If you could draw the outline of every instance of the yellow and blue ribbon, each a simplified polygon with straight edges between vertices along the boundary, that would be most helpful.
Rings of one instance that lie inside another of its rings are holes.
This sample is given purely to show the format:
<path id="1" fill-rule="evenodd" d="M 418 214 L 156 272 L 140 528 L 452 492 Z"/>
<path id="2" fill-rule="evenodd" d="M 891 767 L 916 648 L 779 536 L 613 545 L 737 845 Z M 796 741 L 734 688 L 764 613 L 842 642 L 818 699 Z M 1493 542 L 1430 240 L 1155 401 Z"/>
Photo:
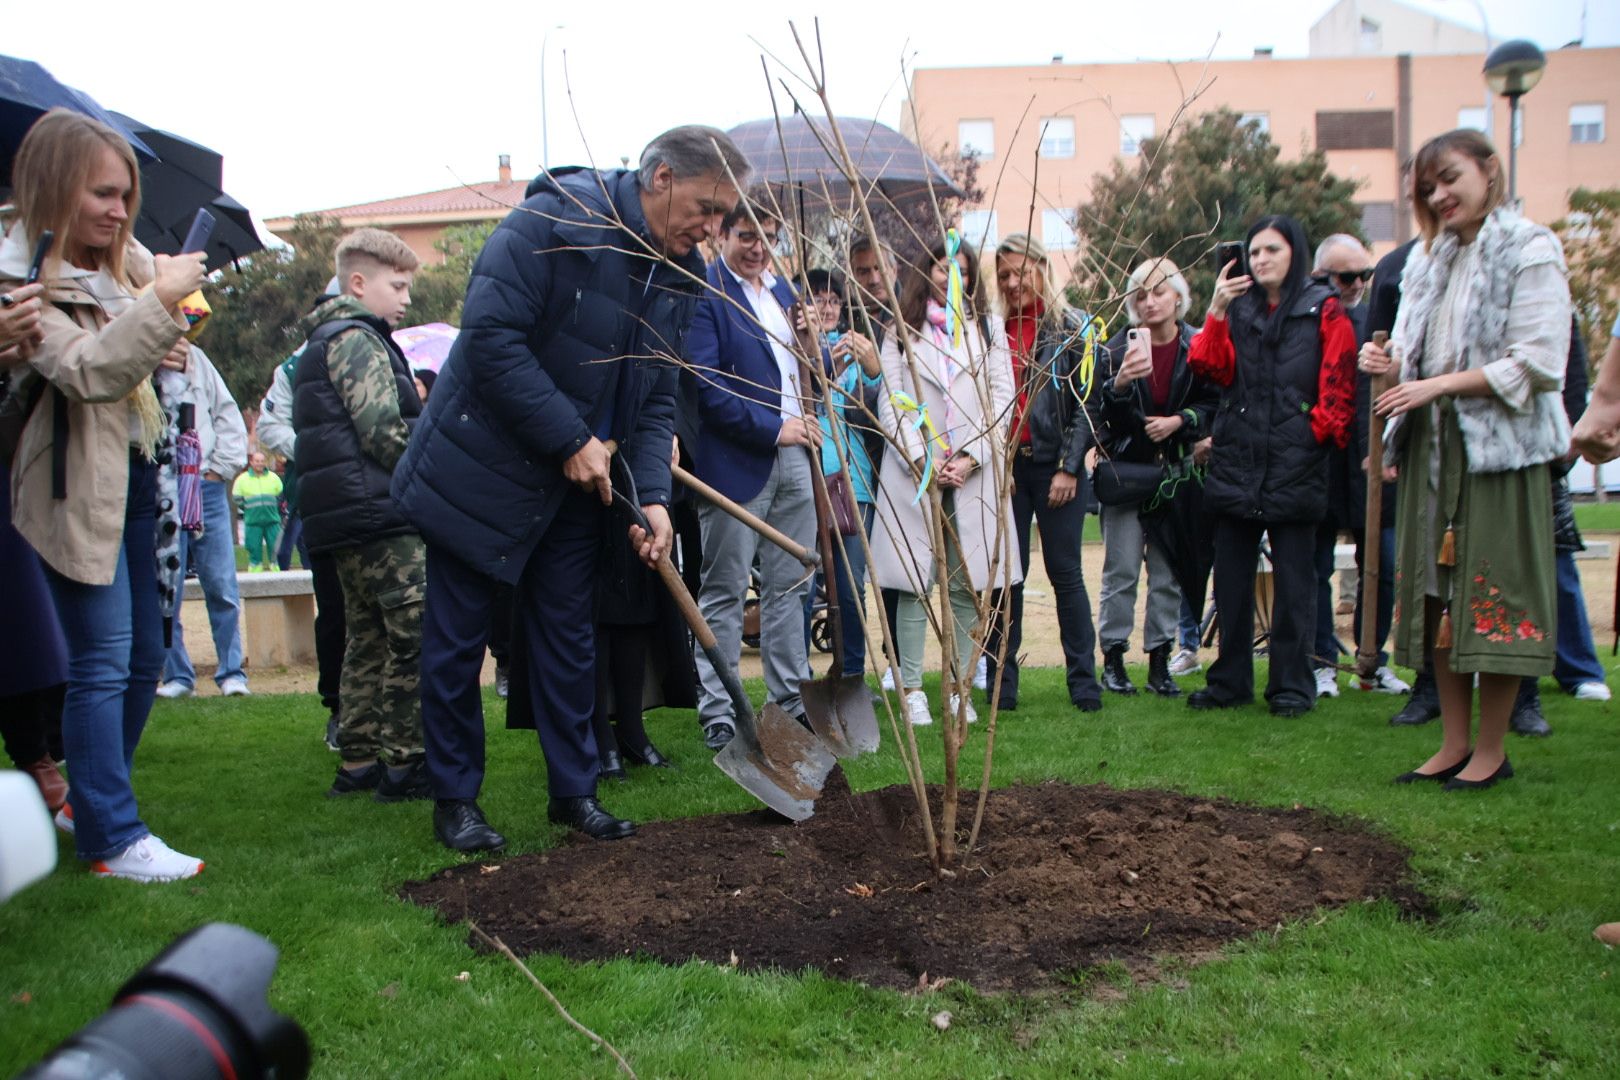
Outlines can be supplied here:
<path id="1" fill-rule="evenodd" d="M 948 277 L 946 311 L 946 329 L 953 348 L 960 348 L 963 343 L 964 308 L 963 301 L 964 284 L 958 254 L 961 248 L 962 238 L 958 229 L 948 229 L 946 243 L 946 258 L 948 265 Z"/>
<path id="2" fill-rule="evenodd" d="M 926 404 L 921 404 L 905 392 L 895 392 L 890 397 L 891 403 L 900 412 L 916 414 L 916 419 L 911 423 L 915 431 L 928 433 L 924 445 L 924 461 L 923 472 L 917 491 L 911 501 L 914 506 L 920 501 L 931 482 L 933 473 L 933 444 L 945 445 L 944 441 L 931 420 Z"/>

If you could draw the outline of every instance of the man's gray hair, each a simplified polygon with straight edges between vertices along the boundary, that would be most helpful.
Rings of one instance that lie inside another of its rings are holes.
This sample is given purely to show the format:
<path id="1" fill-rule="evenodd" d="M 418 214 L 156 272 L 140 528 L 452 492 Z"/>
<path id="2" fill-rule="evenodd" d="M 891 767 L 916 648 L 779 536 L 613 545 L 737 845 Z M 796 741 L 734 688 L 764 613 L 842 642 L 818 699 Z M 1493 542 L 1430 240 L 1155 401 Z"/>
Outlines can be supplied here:
<path id="1" fill-rule="evenodd" d="M 753 170 L 745 156 L 726 133 L 716 128 L 702 125 L 684 125 L 669 130 L 655 137 L 645 148 L 640 158 L 639 177 L 642 188 L 650 190 L 654 173 L 660 164 L 667 164 L 677 180 L 700 176 L 732 177 L 740 190 L 747 186 Z"/>
<path id="2" fill-rule="evenodd" d="M 1335 249 L 1348 246 L 1365 255 L 1368 254 L 1367 249 L 1357 237 L 1346 233 L 1338 233 L 1330 235 L 1321 242 L 1315 250 L 1313 272 L 1319 272 L 1323 270 L 1326 262 Z"/>

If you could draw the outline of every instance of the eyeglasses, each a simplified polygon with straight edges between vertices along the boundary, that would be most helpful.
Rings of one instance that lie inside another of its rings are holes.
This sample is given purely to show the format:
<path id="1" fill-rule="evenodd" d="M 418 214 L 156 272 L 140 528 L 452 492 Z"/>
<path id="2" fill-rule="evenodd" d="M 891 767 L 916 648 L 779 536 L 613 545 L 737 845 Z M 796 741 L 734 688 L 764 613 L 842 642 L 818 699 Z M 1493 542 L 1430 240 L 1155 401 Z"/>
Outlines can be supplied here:
<path id="1" fill-rule="evenodd" d="M 1374 271 L 1370 268 L 1357 271 L 1351 271 L 1335 272 L 1334 275 L 1341 286 L 1348 287 L 1358 281 L 1365 282 L 1370 281 Z"/>

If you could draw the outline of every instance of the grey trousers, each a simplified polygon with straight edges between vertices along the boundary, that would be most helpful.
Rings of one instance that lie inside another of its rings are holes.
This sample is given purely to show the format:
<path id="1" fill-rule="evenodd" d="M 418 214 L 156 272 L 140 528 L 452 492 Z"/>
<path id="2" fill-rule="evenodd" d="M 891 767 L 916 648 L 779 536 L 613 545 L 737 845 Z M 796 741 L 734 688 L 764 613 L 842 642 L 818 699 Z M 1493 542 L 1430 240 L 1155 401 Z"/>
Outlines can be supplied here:
<path id="1" fill-rule="evenodd" d="M 735 669 L 740 655 L 744 605 L 750 574 L 757 552 L 761 574 L 761 651 L 768 697 L 793 716 L 803 711 L 798 688 L 809 669 L 804 614 L 810 580 L 802 563 L 718 508 L 701 502 L 698 510 L 702 536 L 702 582 L 698 600 L 699 609 L 715 635 L 720 655 Z M 815 548 L 816 520 L 808 455 L 804 446 L 778 447 L 775 466 L 761 491 L 744 507 L 803 545 Z M 699 723 L 734 722 L 734 708 L 721 677 L 700 648 L 694 651 L 700 685 Z"/>
<path id="2" fill-rule="evenodd" d="M 1144 650 L 1150 652 L 1161 645 L 1173 642 L 1180 611 L 1181 593 L 1166 558 L 1156 545 L 1147 542 L 1137 506 L 1104 506 L 1101 513 L 1105 549 L 1098 637 L 1103 650 L 1128 643 L 1132 631 L 1138 583 L 1145 558 L 1148 574 L 1148 600 L 1144 633 Z"/>

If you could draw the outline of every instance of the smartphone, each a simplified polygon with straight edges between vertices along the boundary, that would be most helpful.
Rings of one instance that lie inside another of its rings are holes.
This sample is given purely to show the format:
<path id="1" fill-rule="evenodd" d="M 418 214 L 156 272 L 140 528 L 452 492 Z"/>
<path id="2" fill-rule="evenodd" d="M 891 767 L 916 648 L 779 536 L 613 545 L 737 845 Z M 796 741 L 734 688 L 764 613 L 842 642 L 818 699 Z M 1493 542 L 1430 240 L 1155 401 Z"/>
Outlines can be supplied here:
<path id="1" fill-rule="evenodd" d="M 193 218 L 180 251 L 180 254 L 195 253 L 204 251 L 210 238 L 216 222 L 214 215 L 205 208 L 199 208 Z"/>
<path id="2" fill-rule="evenodd" d="M 55 234 L 50 230 L 44 230 L 39 239 L 26 277 L 25 284 L 33 284 L 37 283 L 41 275 L 44 262 L 54 244 Z"/>
<path id="3" fill-rule="evenodd" d="M 1236 262 L 1231 277 L 1247 275 L 1245 244 L 1240 241 L 1220 242 L 1215 249 L 1214 262 L 1214 267 L 1217 277 L 1223 268 L 1230 262 Z"/>

